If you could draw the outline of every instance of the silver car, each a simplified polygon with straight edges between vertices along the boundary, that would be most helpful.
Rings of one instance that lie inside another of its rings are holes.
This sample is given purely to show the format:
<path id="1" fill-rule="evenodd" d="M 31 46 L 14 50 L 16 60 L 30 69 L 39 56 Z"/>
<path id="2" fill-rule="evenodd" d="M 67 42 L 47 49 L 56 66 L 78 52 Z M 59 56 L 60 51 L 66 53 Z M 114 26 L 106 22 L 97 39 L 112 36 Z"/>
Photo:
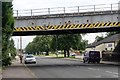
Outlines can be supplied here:
<path id="1" fill-rule="evenodd" d="M 36 63 L 36 59 L 34 55 L 26 55 L 24 59 L 24 62 L 25 64 L 30 63 L 34 63 L 35 64 Z"/>

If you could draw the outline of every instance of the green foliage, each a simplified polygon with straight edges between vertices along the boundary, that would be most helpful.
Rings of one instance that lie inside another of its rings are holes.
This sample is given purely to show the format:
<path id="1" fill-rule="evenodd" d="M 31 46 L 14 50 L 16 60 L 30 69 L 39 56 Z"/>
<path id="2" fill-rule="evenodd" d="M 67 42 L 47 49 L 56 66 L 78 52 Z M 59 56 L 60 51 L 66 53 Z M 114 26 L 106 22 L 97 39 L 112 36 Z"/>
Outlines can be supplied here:
<path id="1" fill-rule="evenodd" d="M 81 40 L 81 41 L 78 46 L 78 49 L 76 50 L 85 50 L 87 45 L 88 45 L 88 40 Z"/>
<path id="2" fill-rule="evenodd" d="M 11 48 L 11 45 L 15 42 L 11 41 L 10 42 L 10 37 L 11 37 L 14 26 L 14 20 L 12 8 L 12 2 L 3 2 L 2 5 L 2 62 L 3 60 L 2 65 L 5 66 L 10 65 L 11 59 L 9 56 L 9 54 L 11 51 L 13 52 L 15 51 L 13 49 L 13 51 L 12 50 L 13 46 Z"/>
<path id="3" fill-rule="evenodd" d="M 30 42 L 25 49 L 26 51 L 26 53 L 31 53 L 36 51 L 35 48 L 36 45 L 34 43 Z"/>
<path id="4" fill-rule="evenodd" d="M 6 57 L 6 58 L 2 60 L 2 66 L 6 66 L 11 65 L 11 61 L 10 63 L 11 59 L 10 57 Z"/>
<path id="5" fill-rule="evenodd" d="M 48 52 L 50 49 L 51 36 L 47 36 L 46 34 L 46 36 L 44 35 L 42 36 L 36 36 L 31 43 L 29 43 L 25 49 L 26 53 L 30 53 L 41 52 Z"/>
<path id="6" fill-rule="evenodd" d="M 96 36 L 95 41 L 96 42 L 98 42 L 104 39 L 116 34 L 120 33 L 120 31 L 115 31 L 117 32 L 107 32 L 105 38 L 102 34 L 102 36 Z"/>
<path id="7" fill-rule="evenodd" d="M 25 49 L 26 53 L 30 53 L 41 52 L 47 52 L 52 51 L 63 50 L 67 51 L 67 54 L 71 47 L 72 48 L 76 50 L 84 50 L 88 42 L 89 41 L 83 40 L 82 39 L 82 38 L 80 34 L 67 34 L 65 35 L 53 35 L 55 36 L 48 35 L 36 36 L 31 43 L 29 43 Z"/>
<path id="8" fill-rule="evenodd" d="M 82 39 L 81 35 L 77 34 L 69 34 L 65 35 L 60 35 L 54 36 L 51 42 L 51 46 L 53 50 L 56 50 L 57 47 L 57 50 L 70 50 L 68 49 L 72 48 L 76 50 L 84 50 L 85 48 L 86 43 L 87 45 L 87 41 L 83 40 Z"/>
<path id="9" fill-rule="evenodd" d="M 109 37 L 116 34 L 120 33 L 120 31 L 115 31 L 117 32 L 108 32 L 106 33 L 106 37 Z"/>
<path id="10" fill-rule="evenodd" d="M 104 39 L 105 37 L 102 36 L 104 35 L 100 36 L 96 36 L 95 41 L 98 42 Z"/>
<path id="11" fill-rule="evenodd" d="M 13 39 L 12 39 L 10 40 L 9 41 L 8 48 L 10 55 L 11 53 L 11 58 L 15 58 L 16 54 L 16 50 Z"/>

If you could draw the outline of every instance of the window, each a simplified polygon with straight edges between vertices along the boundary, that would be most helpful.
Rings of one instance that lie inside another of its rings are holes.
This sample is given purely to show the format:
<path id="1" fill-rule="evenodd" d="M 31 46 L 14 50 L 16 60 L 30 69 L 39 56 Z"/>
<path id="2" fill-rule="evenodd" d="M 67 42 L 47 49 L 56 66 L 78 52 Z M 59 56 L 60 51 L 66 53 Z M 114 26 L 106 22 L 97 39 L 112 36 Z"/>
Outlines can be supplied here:
<path id="1" fill-rule="evenodd" d="M 108 47 L 112 47 L 112 44 L 108 44 Z"/>
<path id="2" fill-rule="evenodd" d="M 33 58 L 33 56 L 31 54 L 30 56 L 26 56 L 26 58 Z"/>

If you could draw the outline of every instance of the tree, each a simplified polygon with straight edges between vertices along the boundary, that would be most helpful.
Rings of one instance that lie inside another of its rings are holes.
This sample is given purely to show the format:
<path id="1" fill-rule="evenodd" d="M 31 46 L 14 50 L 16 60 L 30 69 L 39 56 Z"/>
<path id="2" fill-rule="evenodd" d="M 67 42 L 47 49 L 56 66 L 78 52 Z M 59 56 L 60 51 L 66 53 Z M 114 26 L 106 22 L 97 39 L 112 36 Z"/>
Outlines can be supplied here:
<path id="1" fill-rule="evenodd" d="M 86 44 L 89 42 L 85 40 L 82 40 L 82 38 L 80 34 L 65 34 L 63 35 L 53 35 L 55 36 L 48 35 L 36 36 L 31 43 L 29 43 L 25 49 L 25 50 L 27 53 L 38 52 L 46 52 L 47 54 L 48 55 L 49 55 L 48 52 L 51 51 L 64 50 L 64 57 L 68 56 L 68 58 L 70 54 L 69 53 L 70 48 L 72 48 L 76 50 L 84 50 L 86 46 Z"/>
<path id="2" fill-rule="evenodd" d="M 76 49 L 77 50 L 78 48 L 81 49 L 81 46 L 82 44 L 81 43 L 82 43 L 82 38 L 81 35 L 78 34 L 64 34 L 64 35 L 58 35 L 53 37 L 52 42 L 51 42 L 51 46 L 53 48 L 53 50 L 56 50 L 57 49 L 57 50 L 64 50 L 64 57 L 66 57 L 66 55 L 69 57 L 71 55 L 69 53 L 70 48 Z M 66 54 L 67 53 L 67 54 Z"/>
<path id="3" fill-rule="evenodd" d="M 117 32 L 108 32 L 106 33 L 106 37 L 109 37 L 116 34 L 120 33 L 120 31 L 115 31 Z"/>
<path id="4" fill-rule="evenodd" d="M 58 35 L 54 35 L 51 41 L 50 46 L 52 51 L 56 51 L 58 49 L 59 51 L 58 46 L 57 42 L 58 43 L 57 41 Z"/>
<path id="5" fill-rule="evenodd" d="M 77 50 L 85 50 L 87 45 L 88 45 L 88 40 L 81 40 L 78 46 Z"/>
<path id="6" fill-rule="evenodd" d="M 48 53 L 50 49 L 51 36 L 43 35 L 41 36 L 36 36 L 31 43 L 29 43 L 25 49 L 26 52 L 29 53 L 42 52 L 46 52 L 48 55 Z"/>
<path id="7" fill-rule="evenodd" d="M 14 40 L 12 39 L 10 40 L 9 41 L 8 47 L 10 55 L 11 53 L 11 58 L 15 58 L 16 54 L 16 49 L 14 44 Z"/>
<path id="8" fill-rule="evenodd" d="M 10 64 L 11 60 L 9 56 L 9 48 L 8 45 L 9 47 L 8 43 L 10 38 L 11 37 L 14 26 L 14 20 L 13 13 L 12 9 L 13 11 L 12 6 L 12 2 L 3 2 L 2 5 L 2 65 L 5 66 L 12 64 L 11 63 Z"/>
<path id="9" fill-rule="evenodd" d="M 31 53 L 35 52 L 35 46 L 31 41 L 26 47 L 25 49 L 26 53 Z"/>
<path id="10" fill-rule="evenodd" d="M 105 37 L 102 36 L 104 35 L 100 36 L 96 36 L 95 41 L 96 42 L 98 42 L 104 39 Z"/>

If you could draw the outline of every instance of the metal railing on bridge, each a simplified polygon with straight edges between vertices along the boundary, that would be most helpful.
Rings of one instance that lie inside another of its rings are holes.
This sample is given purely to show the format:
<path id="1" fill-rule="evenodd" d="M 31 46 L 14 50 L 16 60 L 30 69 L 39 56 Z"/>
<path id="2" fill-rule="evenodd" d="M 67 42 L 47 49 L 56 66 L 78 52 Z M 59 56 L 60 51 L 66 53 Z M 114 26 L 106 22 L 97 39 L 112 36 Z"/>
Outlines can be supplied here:
<path id="1" fill-rule="evenodd" d="M 118 11 L 119 9 L 119 7 L 120 3 L 116 3 L 112 4 L 106 4 L 92 5 L 80 6 L 66 7 L 61 7 L 49 8 L 35 9 L 21 10 L 14 10 L 14 17 L 18 17 L 16 18 L 20 17 L 25 16 L 32 16 L 30 17 L 34 16 L 45 15 L 56 14 L 60 14 L 75 13 L 79 13 L 88 12 L 92 12 L 96 13 L 97 12 L 110 11 L 111 13 L 115 11 Z"/>

